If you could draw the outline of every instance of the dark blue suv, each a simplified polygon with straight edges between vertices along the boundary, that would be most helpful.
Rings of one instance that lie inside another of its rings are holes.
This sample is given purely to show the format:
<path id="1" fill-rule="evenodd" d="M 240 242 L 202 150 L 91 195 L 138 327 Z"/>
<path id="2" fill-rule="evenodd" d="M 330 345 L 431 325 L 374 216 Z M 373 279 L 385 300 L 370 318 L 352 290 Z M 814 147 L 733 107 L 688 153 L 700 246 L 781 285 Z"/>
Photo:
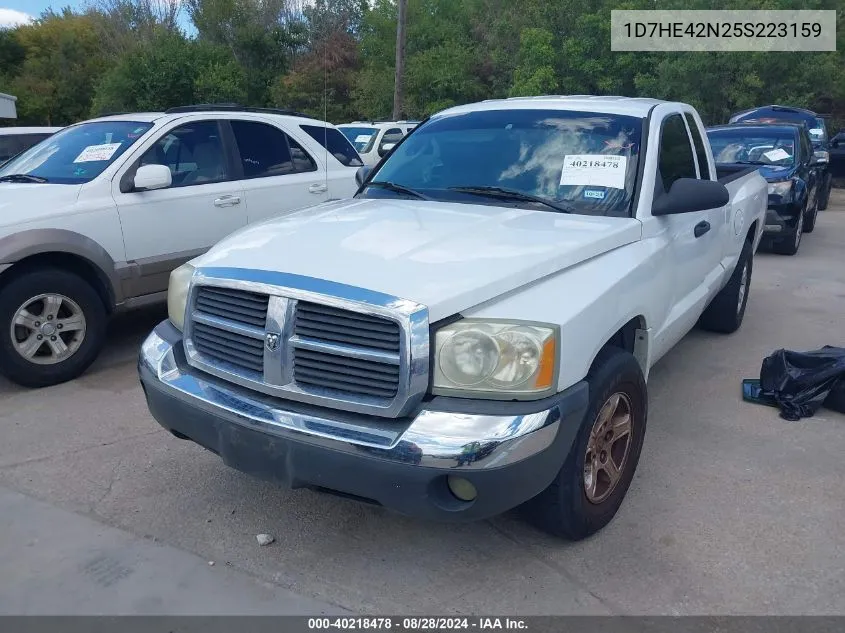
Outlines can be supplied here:
<path id="1" fill-rule="evenodd" d="M 829 136 L 824 118 L 813 111 L 795 107 L 776 105 L 766 105 L 734 113 L 729 120 L 729 124 L 740 123 L 771 124 L 782 123 L 801 123 L 808 129 L 814 152 L 825 152 L 821 160 L 829 160 Z M 818 210 L 823 210 L 827 208 L 832 184 L 832 173 L 827 165 L 822 165 L 820 171 L 822 180 L 819 187 Z"/>
<path id="2" fill-rule="evenodd" d="M 822 183 L 819 159 L 813 150 L 807 129 L 801 123 L 783 124 L 737 124 L 707 128 L 707 134 L 717 166 L 756 167 L 768 183 L 768 203 L 763 242 L 778 254 L 793 255 L 797 253 L 803 234 L 812 232 L 815 226 Z"/>

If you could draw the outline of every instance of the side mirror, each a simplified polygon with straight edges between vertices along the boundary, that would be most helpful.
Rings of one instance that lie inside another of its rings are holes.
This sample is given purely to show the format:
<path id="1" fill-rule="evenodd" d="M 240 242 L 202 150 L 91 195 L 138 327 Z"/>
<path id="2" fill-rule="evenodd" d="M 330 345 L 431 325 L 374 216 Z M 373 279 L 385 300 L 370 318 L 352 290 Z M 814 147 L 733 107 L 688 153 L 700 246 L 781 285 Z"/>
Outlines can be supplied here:
<path id="1" fill-rule="evenodd" d="M 811 160 L 811 165 L 825 165 L 829 163 L 829 153 L 826 151 L 816 151 L 813 156 Z"/>
<path id="2" fill-rule="evenodd" d="M 727 188 L 722 184 L 716 181 L 702 180 L 690 178 L 680 178 L 673 183 L 669 192 L 655 199 L 652 205 L 652 215 L 657 216 L 692 212 L 722 207 L 728 204 L 730 197 Z"/>
<path id="3" fill-rule="evenodd" d="M 379 147 L 378 151 L 379 157 L 383 157 L 391 150 L 395 147 L 396 143 L 384 143 Z"/>
<path id="4" fill-rule="evenodd" d="M 160 189 L 170 187 L 172 183 L 172 176 L 169 167 L 162 165 L 152 164 L 142 166 L 137 169 L 133 182 L 135 191 L 142 191 Z"/>
<path id="5" fill-rule="evenodd" d="M 369 175 L 372 170 L 372 166 L 368 165 L 365 165 L 357 169 L 355 176 L 355 179 L 358 186 L 360 188 Z"/>

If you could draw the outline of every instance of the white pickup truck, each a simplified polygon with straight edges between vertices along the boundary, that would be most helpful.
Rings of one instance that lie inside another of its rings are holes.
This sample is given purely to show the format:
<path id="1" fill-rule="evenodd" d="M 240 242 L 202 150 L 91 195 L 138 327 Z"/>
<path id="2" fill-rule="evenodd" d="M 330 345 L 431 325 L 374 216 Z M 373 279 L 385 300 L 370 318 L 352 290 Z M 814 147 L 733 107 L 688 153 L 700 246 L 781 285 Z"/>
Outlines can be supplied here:
<path id="1" fill-rule="evenodd" d="M 734 332 L 742 322 L 767 203 L 767 183 L 754 169 L 718 176 L 699 115 L 687 104 L 623 97 L 547 97 L 498 100 L 452 108 L 433 116 L 399 143 L 375 171 L 360 170 L 361 187 L 353 200 L 329 203 L 241 230 L 171 274 L 168 316 L 143 343 L 138 367 L 149 409 L 162 426 L 215 452 L 231 467 L 278 482 L 356 497 L 412 516 L 453 521 L 483 519 L 523 504 L 536 523 L 565 538 L 580 539 L 608 524 L 620 505 L 633 477 L 646 431 L 648 370 L 698 322 L 709 331 Z"/>

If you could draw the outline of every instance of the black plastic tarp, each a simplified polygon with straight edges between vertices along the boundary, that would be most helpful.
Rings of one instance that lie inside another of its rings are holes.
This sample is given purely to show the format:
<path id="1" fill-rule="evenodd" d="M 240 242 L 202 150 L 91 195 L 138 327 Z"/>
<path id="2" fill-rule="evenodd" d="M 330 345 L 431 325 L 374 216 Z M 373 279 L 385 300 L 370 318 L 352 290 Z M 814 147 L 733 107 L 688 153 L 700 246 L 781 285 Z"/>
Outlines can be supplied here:
<path id="1" fill-rule="evenodd" d="M 816 350 L 802 352 L 779 349 L 763 360 L 760 372 L 761 397 L 772 399 L 781 411 L 781 417 L 792 421 L 811 416 L 822 406 L 845 413 L 845 348 L 826 346 Z"/>

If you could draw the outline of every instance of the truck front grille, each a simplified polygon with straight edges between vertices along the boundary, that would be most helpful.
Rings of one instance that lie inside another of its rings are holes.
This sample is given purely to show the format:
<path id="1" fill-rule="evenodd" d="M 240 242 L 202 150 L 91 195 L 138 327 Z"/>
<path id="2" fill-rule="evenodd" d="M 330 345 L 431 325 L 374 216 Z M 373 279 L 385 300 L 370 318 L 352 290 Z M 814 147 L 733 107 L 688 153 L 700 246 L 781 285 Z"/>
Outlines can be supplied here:
<path id="1" fill-rule="evenodd" d="M 378 314 L 366 305 L 354 310 L 339 306 L 335 297 L 329 297 L 326 303 L 319 303 L 311 292 L 306 299 L 287 296 L 288 288 L 279 288 L 279 294 L 232 288 L 221 285 L 198 285 L 192 288 L 189 311 L 185 326 L 186 352 L 190 363 L 220 377 L 271 395 L 355 411 L 386 415 L 403 407 L 409 395 L 410 369 L 407 331 L 402 328 L 400 315 Z"/>
<path id="2" fill-rule="evenodd" d="M 297 305 L 294 332 L 297 336 L 388 351 L 398 353 L 400 344 L 400 329 L 398 323 L 381 317 L 352 312 L 334 307 L 299 301 Z"/>
<path id="3" fill-rule="evenodd" d="M 257 327 L 264 328 L 268 307 L 269 296 L 251 292 L 225 288 L 203 286 L 198 289 L 196 300 L 196 309 L 207 314 L 227 319 L 234 322 Z"/>
<path id="4" fill-rule="evenodd" d="M 228 363 L 247 370 L 260 376 L 263 371 L 263 341 L 255 338 L 228 331 L 224 329 L 196 321 L 193 326 L 192 335 L 194 345 L 201 354 L 219 363 Z"/>

